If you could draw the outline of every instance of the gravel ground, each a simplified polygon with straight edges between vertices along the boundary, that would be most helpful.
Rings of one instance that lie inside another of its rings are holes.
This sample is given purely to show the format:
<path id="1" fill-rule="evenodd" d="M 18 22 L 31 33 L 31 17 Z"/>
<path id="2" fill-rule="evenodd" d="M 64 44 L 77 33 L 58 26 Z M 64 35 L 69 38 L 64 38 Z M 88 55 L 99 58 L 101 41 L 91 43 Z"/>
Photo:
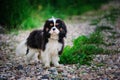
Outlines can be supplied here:
<path id="1" fill-rule="evenodd" d="M 120 29 L 119 21 L 120 19 L 118 19 L 116 27 L 115 26 L 112 30 L 104 31 L 103 32 L 105 41 L 109 43 L 107 44 L 111 44 L 111 43 L 113 44 L 104 48 L 115 50 L 118 51 L 111 54 L 102 54 L 96 55 L 91 64 L 91 66 L 88 66 L 84 65 L 78 66 L 77 64 L 67 65 L 63 65 L 63 66 L 59 68 L 51 67 L 48 69 L 44 69 L 43 66 L 40 61 L 29 65 L 24 65 L 24 60 L 15 57 L 15 50 L 16 46 L 19 42 L 23 40 L 28 36 L 31 31 L 19 31 L 19 33 L 18 35 L 12 34 L 0 34 L 0 80 L 120 80 L 120 51 L 119 53 L 120 47 L 120 34 L 119 27 Z M 87 21 L 81 22 L 80 19 L 72 18 L 71 20 L 67 20 L 65 21 L 67 25 L 68 31 L 67 37 L 65 40 L 65 44 L 67 45 L 71 45 L 72 47 L 72 40 L 76 38 L 81 35 L 85 35 L 87 36 L 95 30 L 95 26 L 92 26 L 88 24 L 91 22 Z M 113 36 L 116 38 L 110 38 L 111 35 L 113 31 L 117 33 Z"/>
<path id="2" fill-rule="evenodd" d="M 36 80 L 47 79 L 52 80 L 56 80 L 61 79 L 66 80 L 71 79 L 75 80 L 79 80 L 81 79 L 80 76 L 81 73 L 79 72 L 80 70 L 77 65 L 73 64 L 74 65 L 63 65 L 63 67 L 59 68 L 52 67 L 48 69 L 43 69 L 43 67 L 41 63 L 40 62 L 36 62 L 30 65 L 27 65 L 27 66 L 23 64 L 24 62 L 24 60 L 15 57 L 15 49 L 18 43 L 25 39 L 29 34 L 32 31 L 19 31 L 19 33 L 18 35 L 10 34 L 0 34 L 0 38 L 1 38 L 0 42 L 1 48 L 1 55 L 0 74 L 0 80 L 3 79 L 8 79 L 13 80 L 11 79 L 26 80 L 31 80 L 29 79 Z M 96 26 L 91 26 L 90 27 L 89 22 L 83 23 L 79 23 L 75 21 L 75 22 L 68 20 L 70 21 L 66 21 L 66 23 L 68 30 L 68 34 L 66 39 L 65 40 L 66 45 L 71 45 L 72 47 L 72 40 L 76 38 L 81 35 L 85 35 L 87 36 L 94 31 L 95 27 Z"/>
<path id="3" fill-rule="evenodd" d="M 48 69 L 44 69 L 41 63 L 39 62 L 35 62 L 34 64 L 28 65 L 23 65 L 23 62 L 25 62 L 21 59 L 16 59 L 14 50 L 15 50 L 16 45 L 22 40 L 26 38 L 30 32 L 31 31 L 23 31 L 25 32 L 20 31 L 20 34 L 16 36 L 17 35 L 7 34 L 0 34 L 0 41 L 1 49 L 0 54 L 1 52 L 0 61 L 0 80 L 37 80 L 45 80 L 43 79 L 52 80 L 116 80 L 114 79 L 119 80 L 120 78 L 119 76 L 120 72 L 120 54 L 118 53 L 119 54 L 101 55 L 97 55 L 91 65 L 92 66 L 81 65 L 80 68 L 77 64 L 69 65 L 63 65 L 63 67 L 59 68 L 52 67 Z M 75 23 L 73 22 L 72 24 L 68 24 L 68 35 L 66 39 L 66 45 L 72 45 L 72 40 L 77 37 L 81 35 L 88 35 L 92 32 L 94 31 L 95 27 L 93 26 L 89 26 L 89 24 L 88 22 L 84 23 Z M 89 33 L 88 31 L 89 29 Z"/>

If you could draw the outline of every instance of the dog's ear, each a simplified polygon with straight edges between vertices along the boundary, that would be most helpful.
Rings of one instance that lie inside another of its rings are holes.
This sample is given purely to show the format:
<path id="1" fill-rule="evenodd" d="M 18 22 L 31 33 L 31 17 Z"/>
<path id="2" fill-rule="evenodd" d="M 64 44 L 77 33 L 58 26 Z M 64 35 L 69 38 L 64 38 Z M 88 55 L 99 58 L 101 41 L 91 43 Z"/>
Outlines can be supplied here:
<path id="1" fill-rule="evenodd" d="M 60 36 L 61 38 L 66 37 L 67 31 L 67 27 L 64 21 L 60 19 L 59 19 L 61 24 L 62 30 L 60 28 Z"/>
<path id="2" fill-rule="evenodd" d="M 50 37 L 49 28 L 49 24 L 50 24 L 49 20 L 46 20 L 45 25 L 44 23 L 43 33 L 45 37 L 49 38 Z"/>
<path id="3" fill-rule="evenodd" d="M 67 27 L 64 21 L 62 21 L 62 28 L 63 28 L 65 32 L 65 36 L 66 38 L 67 31 Z"/>
<path id="4" fill-rule="evenodd" d="M 57 22 L 60 23 L 60 29 L 59 38 L 61 38 L 61 39 L 65 37 L 66 37 L 67 32 L 67 28 L 65 22 L 63 20 L 59 19 L 58 18 Z"/>
<path id="5" fill-rule="evenodd" d="M 49 25 L 49 20 L 46 20 L 44 26 L 43 30 L 44 32 L 48 32 L 49 28 L 48 29 Z"/>

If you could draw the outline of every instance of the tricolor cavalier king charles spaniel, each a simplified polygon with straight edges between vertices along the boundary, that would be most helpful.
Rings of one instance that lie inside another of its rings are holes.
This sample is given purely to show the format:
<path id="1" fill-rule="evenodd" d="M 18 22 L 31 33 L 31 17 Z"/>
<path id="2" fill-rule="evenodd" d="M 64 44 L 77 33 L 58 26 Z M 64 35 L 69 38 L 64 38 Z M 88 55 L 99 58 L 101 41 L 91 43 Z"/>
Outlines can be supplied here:
<path id="1" fill-rule="evenodd" d="M 45 67 L 50 67 L 50 63 L 55 64 L 53 65 L 57 67 L 61 66 L 59 64 L 59 55 L 62 53 L 64 45 L 64 38 L 66 37 L 67 29 L 65 23 L 60 19 L 52 17 L 52 18 L 49 19 L 45 22 L 43 30 L 36 30 L 32 31 L 26 40 L 20 43 L 17 47 L 16 51 L 16 55 L 19 56 L 23 55 L 26 56 L 25 62 L 28 63 L 29 63 L 32 58 L 34 58 L 34 57 L 38 52 L 38 55 L 36 56 L 40 57 L 41 60 Z"/>

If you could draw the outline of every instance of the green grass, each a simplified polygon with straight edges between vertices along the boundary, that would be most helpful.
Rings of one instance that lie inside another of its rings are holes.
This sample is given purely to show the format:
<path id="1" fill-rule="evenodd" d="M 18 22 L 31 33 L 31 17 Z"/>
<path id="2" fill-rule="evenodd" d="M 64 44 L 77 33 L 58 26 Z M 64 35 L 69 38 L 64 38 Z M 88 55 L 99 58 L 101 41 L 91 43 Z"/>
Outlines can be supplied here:
<path id="1" fill-rule="evenodd" d="M 63 53 L 60 57 L 60 63 L 65 64 L 78 64 L 82 65 L 85 64 L 90 65 L 90 63 L 93 59 L 94 55 L 99 54 L 112 54 L 120 52 L 116 50 L 110 50 L 104 49 L 101 47 L 99 46 L 103 45 L 107 47 L 108 46 L 113 45 L 111 44 L 107 45 L 104 41 L 104 35 L 100 34 L 103 33 L 101 32 L 105 30 L 106 31 L 112 30 L 114 29 L 109 26 L 103 26 L 105 25 L 98 26 L 99 22 L 103 19 L 108 19 L 106 20 L 112 22 L 110 23 L 114 25 L 114 23 L 115 23 L 117 19 L 120 14 L 117 13 L 119 13 L 119 9 L 115 9 L 113 8 L 109 11 L 109 15 L 108 13 L 104 13 L 104 15 L 101 19 L 101 17 L 94 20 L 92 20 L 91 25 L 96 25 L 96 29 L 94 33 L 93 33 L 88 37 L 84 36 L 80 36 L 76 39 L 73 42 L 73 46 L 66 46 L 64 49 Z M 115 32 L 111 32 L 112 34 L 111 38 L 114 38 L 114 35 L 117 33 Z M 96 65 L 98 66 L 102 66 L 104 64 L 98 64 L 100 65 Z"/>
<path id="2" fill-rule="evenodd" d="M 40 27 L 42 22 L 42 20 L 40 16 L 40 15 L 37 14 L 39 13 L 33 12 L 27 19 L 23 20 L 23 21 L 19 26 L 20 29 L 25 29 L 23 30 L 35 28 L 36 27 Z"/>
<path id="3" fill-rule="evenodd" d="M 102 44 L 103 44 L 103 40 L 102 35 L 98 32 L 94 32 L 96 33 L 93 33 L 89 36 L 91 37 L 81 36 L 79 37 L 73 41 L 73 45 L 72 47 L 70 46 L 66 46 L 64 49 L 63 53 L 60 57 L 60 63 L 65 64 L 77 64 L 77 63 L 81 64 L 85 64 L 90 65 L 90 60 L 91 62 L 94 56 L 92 55 L 101 54 L 99 53 L 104 53 L 104 49 L 100 48 L 99 45 Z"/>

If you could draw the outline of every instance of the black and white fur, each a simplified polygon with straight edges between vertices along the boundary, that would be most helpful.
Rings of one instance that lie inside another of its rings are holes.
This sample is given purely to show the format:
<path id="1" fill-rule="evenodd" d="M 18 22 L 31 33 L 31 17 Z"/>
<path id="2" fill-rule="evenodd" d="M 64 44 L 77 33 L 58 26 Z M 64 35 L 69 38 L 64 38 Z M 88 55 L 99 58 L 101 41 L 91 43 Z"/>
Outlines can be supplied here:
<path id="1" fill-rule="evenodd" d="M 67 29 L 65 23 L 60 19 L 52 17 L 52 18 L 49 19 L 45 22 L 43 30 L 36 30 L 32 31 L 26 40 L 24 41 L 19 45 L 18 46 L 16 50 L 16 55 L 18 55 L 25 54 L 26 58 L 26 63 L 28 63 L 33 57 L 33 56 L 37 55 L 36 56 L 37 59 L 37 56 L 41 56 L 41 60 L 42 62 L 45 66 L 46 67 L 50 67 L 50 65 L 51 61 L 53 65 L 54 63 L 54 66 L 58 67 L 59 65 L 59 55 L 62 53 L 64 45 L 64 37 L 66 37 Z M 24 48 L 22 51 L 21 48 Z"/>

